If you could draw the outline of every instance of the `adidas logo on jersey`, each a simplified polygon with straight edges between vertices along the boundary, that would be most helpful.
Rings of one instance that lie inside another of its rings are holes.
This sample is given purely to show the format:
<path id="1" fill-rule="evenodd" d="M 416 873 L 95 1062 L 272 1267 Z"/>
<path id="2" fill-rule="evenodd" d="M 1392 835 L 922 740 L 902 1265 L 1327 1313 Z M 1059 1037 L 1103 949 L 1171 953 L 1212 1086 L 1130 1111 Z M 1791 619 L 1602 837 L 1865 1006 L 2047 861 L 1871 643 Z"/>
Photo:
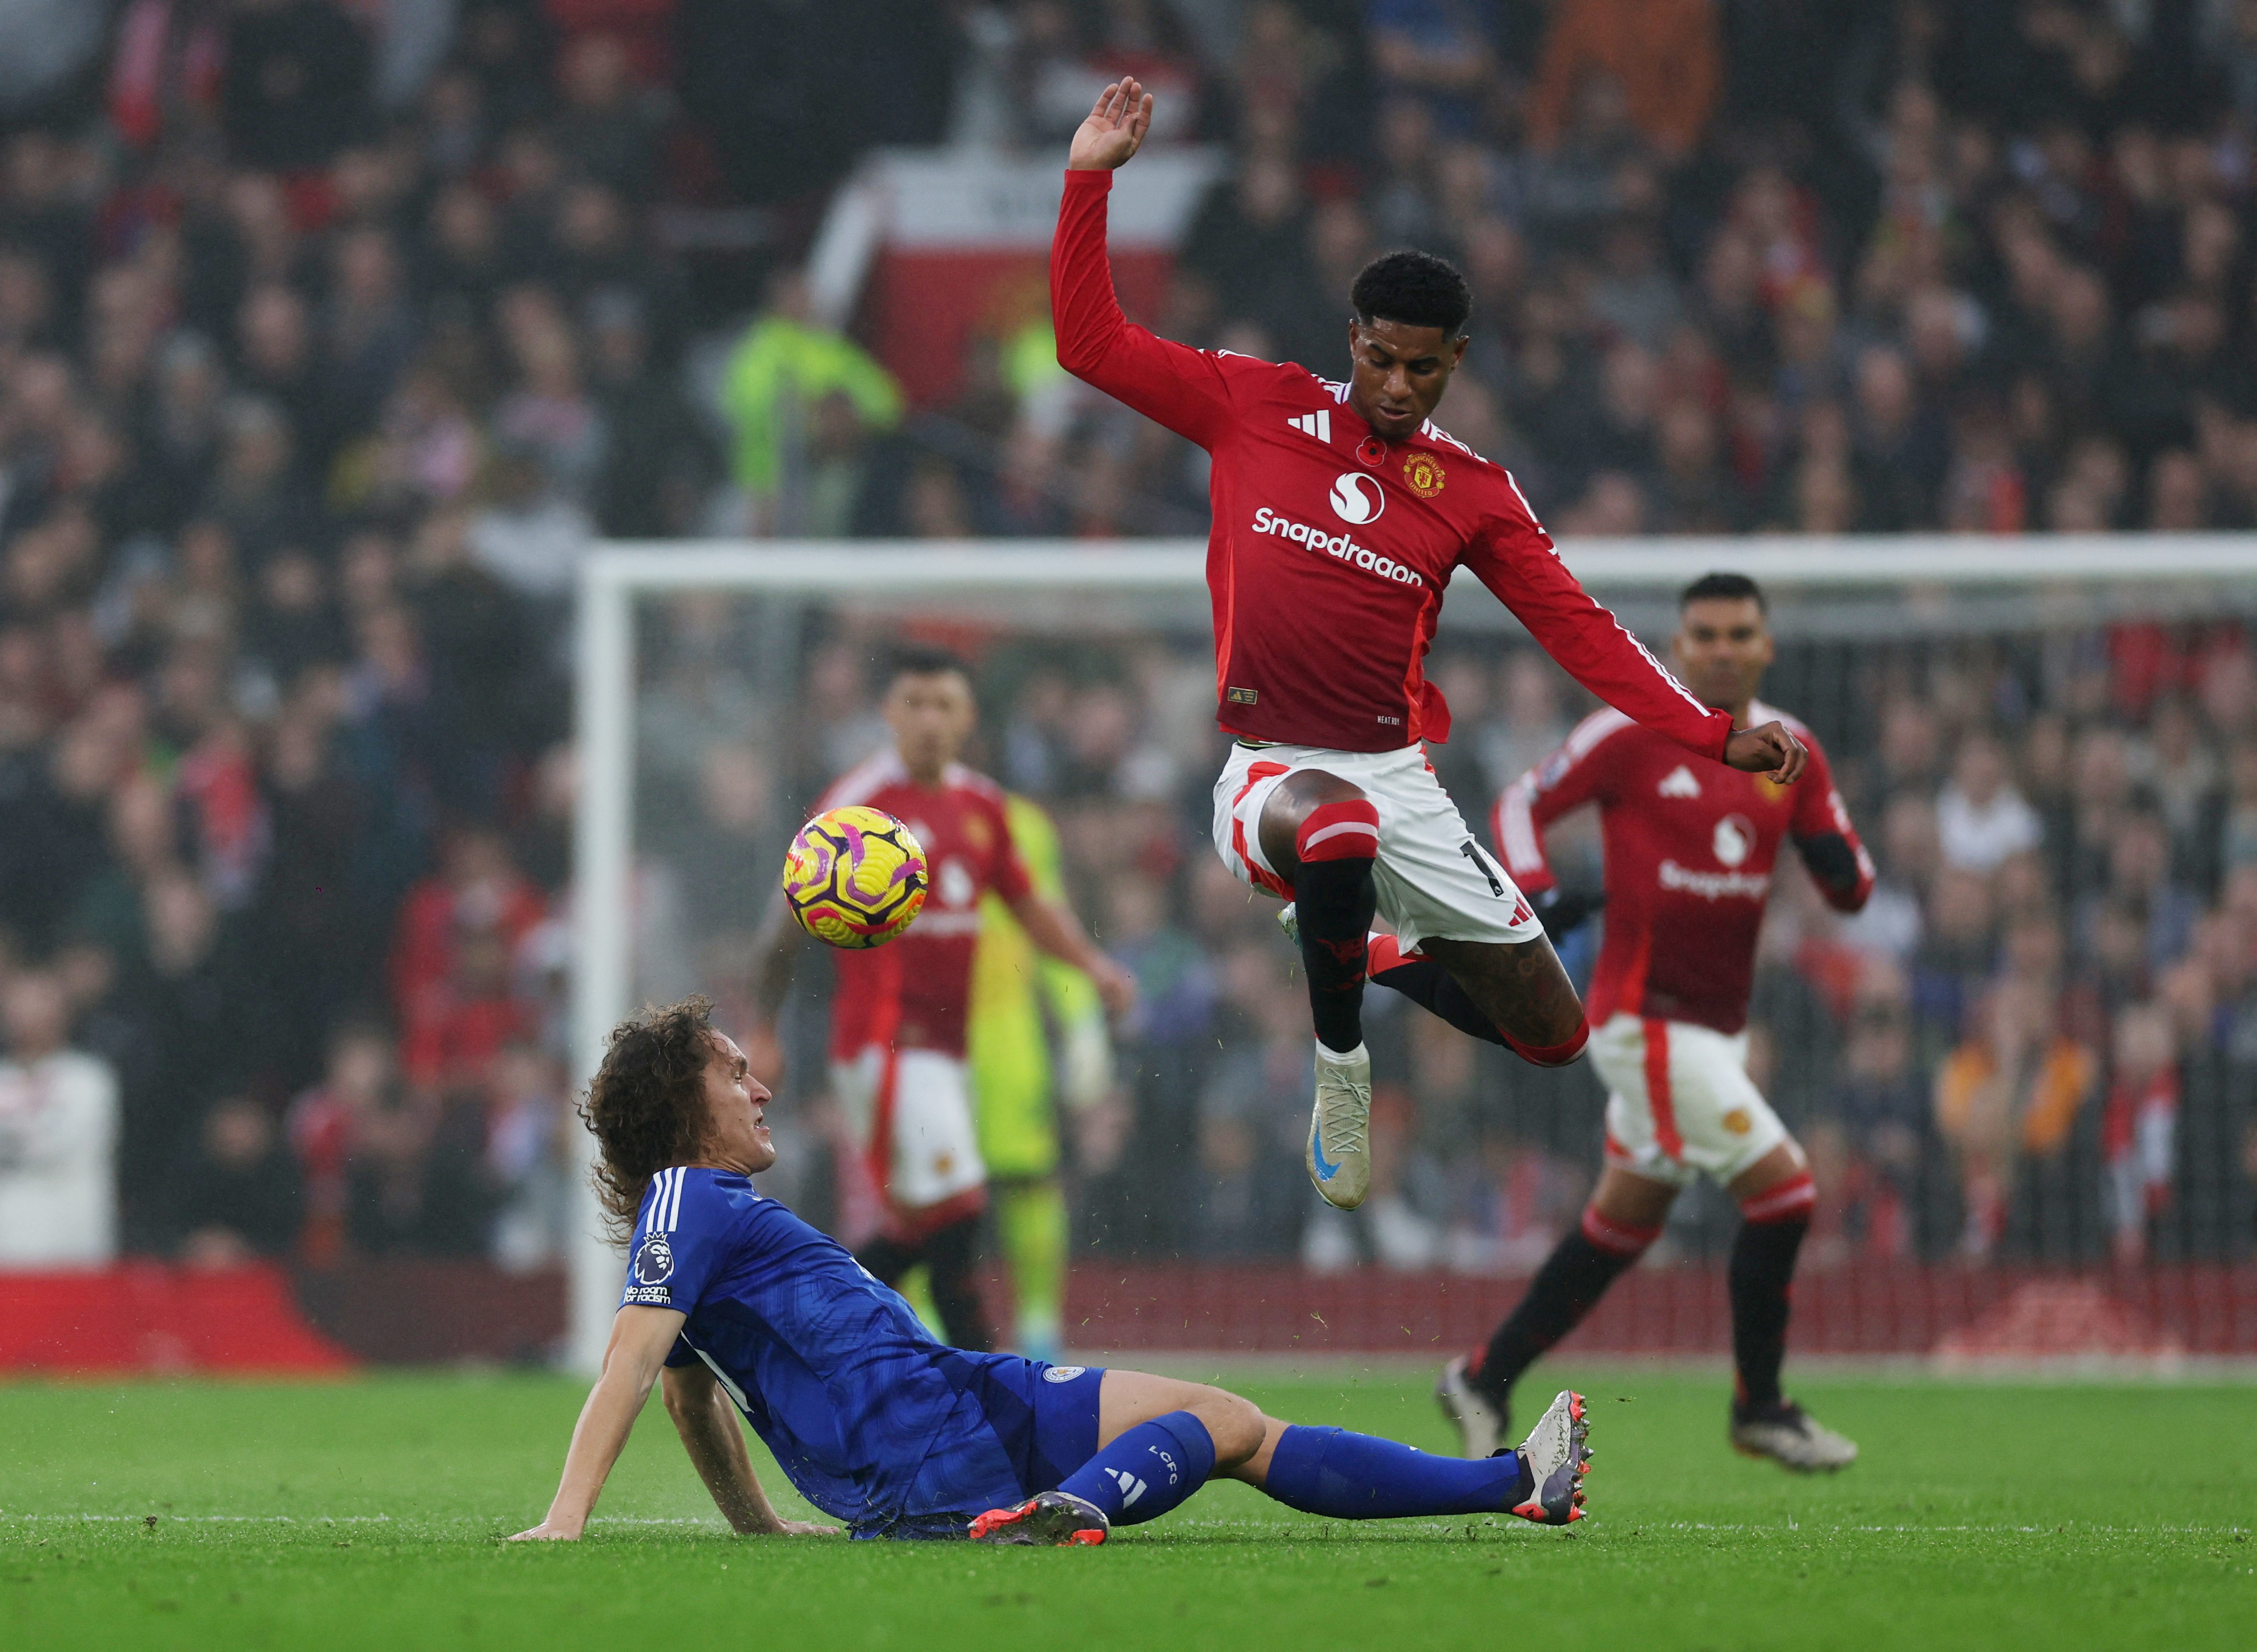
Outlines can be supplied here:
<path id="1" fill-rule="evenodd" d="M 1681 764 L 1673 769 L 1659 783 L 1657 795 L 1666 798 L 1693 798 L 1702 796 L 1702 786 L 1688 767 Z"/>
<path id="2" fill-rule="evenodd" d="M 1328 444 L 1332 439 L 1329 421 L 1329 410 L 1320 410 L 1315 412 L 1290 418 L 1288 422 L 1292 428 Z"/>
<path id="3" fill-rule="evenodd" d="M 1148 1488 L 1145 1482 L 1127 1471 L 1109 1468 L 1105 1471 L 1109 1477 L 1114 1478 L 1123 1492 L 1122 1507 L 1124 1511 L 1140 1499 Z"/>

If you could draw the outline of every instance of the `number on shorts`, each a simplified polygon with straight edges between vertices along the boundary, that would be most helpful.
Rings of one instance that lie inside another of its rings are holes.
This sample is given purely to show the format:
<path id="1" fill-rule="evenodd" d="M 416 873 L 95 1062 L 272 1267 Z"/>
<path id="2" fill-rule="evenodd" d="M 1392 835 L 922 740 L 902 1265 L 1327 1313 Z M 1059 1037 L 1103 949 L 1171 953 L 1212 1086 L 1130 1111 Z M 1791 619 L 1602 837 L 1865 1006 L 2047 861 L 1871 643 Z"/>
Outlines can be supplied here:
<path id="1" fill-rule="evenodd" d="M 1502 898 L 1505 891 L 1504 887 L 1496 872 L 1472 839 L 1468 839 L 1461 846 L 1461 851 L 1482 875 L 1487 881 L 1494 897 Z"/>

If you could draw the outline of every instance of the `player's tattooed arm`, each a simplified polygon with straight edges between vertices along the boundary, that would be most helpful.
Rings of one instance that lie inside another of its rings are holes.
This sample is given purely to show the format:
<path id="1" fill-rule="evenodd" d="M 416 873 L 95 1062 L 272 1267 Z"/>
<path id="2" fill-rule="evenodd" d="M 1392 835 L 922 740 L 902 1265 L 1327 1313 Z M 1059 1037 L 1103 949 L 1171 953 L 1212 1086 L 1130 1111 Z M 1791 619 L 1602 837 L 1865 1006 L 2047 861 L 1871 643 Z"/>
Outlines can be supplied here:
<path id="1" fill-rule="evenodd" d="M 559 1487 L 543 1521 L 510 1540 L 577 1541 L 685 1319 L 678 1310 L 630 1304 L 618 1310 L 601 1372 L 574 1429 Z"/>
<path id="2" fill-rule="evenodd" d="M 708 1367 L 700 1365 L 666 1368 L 662 1380 L 666 1407 L 689 1457 L 725 1519 L 739 1535 L 835 1535 L 838 1528 L 782 1518 L 771 1505 L 753 1469 L 735 1411 L 718 1379 Z"/>

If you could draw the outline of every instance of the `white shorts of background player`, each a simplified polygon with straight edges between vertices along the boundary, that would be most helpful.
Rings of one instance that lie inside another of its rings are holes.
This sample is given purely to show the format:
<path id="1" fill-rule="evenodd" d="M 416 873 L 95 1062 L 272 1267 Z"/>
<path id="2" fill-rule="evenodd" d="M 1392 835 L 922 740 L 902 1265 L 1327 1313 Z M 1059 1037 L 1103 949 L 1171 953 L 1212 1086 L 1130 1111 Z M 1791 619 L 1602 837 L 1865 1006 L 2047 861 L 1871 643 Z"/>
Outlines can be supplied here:
<path id="1" fill-rule="evenodd" d="M 1295 771 L 1318 769 L 1358 786 L 1376 806 L 1381 832 L 1374 877 L 1378 914 L 1406 950 L 1429 938 L 1497 944 L 1522 944 L 1543 934 L 1529 904 L 1499 863 L 1480 846 L 1417 745 L 1383 753 L 1353 753 L 1295 745 L 1250 746 L 1235 742 L 1214 790 L 1213 840 L 1220 856 L 1238 879 L 1291 900 L 1291 883 L 1269 864 L 1259 842 L 1260 813 L 1275 788 Z"/>
<path id="2" fill-rule="evenodd" d="M 932 1206 L 980 1187 L 987 1178 L 978 1145 L 966 1061 L 943 1053 L 914 1048 L 899 1051 L 895 1057 L 895 1089 L 890 1117 L 890 1177 L 885 1191 L 895 1206 L 911 1210 Z M 852 1060 L 832 1064 L 831 1086 L 856 1140 L 867 1153 L 879 1123 L 878 1104 L 888 1052 L 873 1045 Z"/>
<path id="3" fill-rule="evenodd" d="M 1607 1159 L 1638 1174 L 1682 1188 L 1704 1173 L 1721 1185 L 1728 1184 L 1787 1139 L 1788 1132 L 1746 1074 L 1747 1034 L 1729 1035 L 1694 1023 L 1652 1019 L 1619 1012 L 1591 1032 L 1588 1055 L 1610 1091 L 1605 1116 Z"/>

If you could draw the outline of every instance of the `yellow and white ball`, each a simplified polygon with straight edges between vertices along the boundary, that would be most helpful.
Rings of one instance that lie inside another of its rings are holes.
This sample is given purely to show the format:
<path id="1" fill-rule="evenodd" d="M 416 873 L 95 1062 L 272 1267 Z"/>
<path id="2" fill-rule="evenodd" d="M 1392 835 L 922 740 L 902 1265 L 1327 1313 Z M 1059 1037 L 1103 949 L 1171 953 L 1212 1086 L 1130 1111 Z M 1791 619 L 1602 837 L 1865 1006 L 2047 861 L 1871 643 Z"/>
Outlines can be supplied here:
<path id="1" fill-rule="evenodd" d="M 864 805 L 850 805 L 825 812 L 807 822 L 795 837 L 787 854 L 782 878 L 782 891 L 796 921 L 810 935 L 833 947 L 859 950 L 881 945 L 909 929 L 921 910 L 930 888 L 930 868 L 923 847 L 905 823 L 880 810 Z"/>

